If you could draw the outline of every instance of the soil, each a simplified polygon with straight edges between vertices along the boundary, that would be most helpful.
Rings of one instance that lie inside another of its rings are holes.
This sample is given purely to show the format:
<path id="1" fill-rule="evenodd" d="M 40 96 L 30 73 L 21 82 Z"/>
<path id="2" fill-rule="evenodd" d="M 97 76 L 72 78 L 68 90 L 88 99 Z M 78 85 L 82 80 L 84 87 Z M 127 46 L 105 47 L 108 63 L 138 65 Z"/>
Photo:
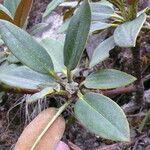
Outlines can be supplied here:
<path id="1" fill-rule="evenodd" d="M 144 109 L 138 110 L 131 114 L 127 115 L 128 118 L 131 125 L 131 142 L 127 143 L 113 142 L 109 140 L 105 140 L 95 135 L 90 133 L 76 120 L 74 118 L 72 114 L 72 109 L 71 107 L 63 114 L 66 120 L 68 126 L 67 127 L 64 136 L 62 140 L 69 144 L 71 149 L 76 150 L 150 150 L 150 127 L 146 126 L 143 133 L 138 132 L 137 129 L 143 118 L 141 114 L 145 113 L 148 110 Z M 63 99 L 59 100 L 55 97 L 49 101 L 43 104 L 41 110 L 38 110 L 34 115 L 31 113 L 33 109 L 31 108 L 27 119 L 27 114 L 24 102 L 16 106 L 16 104 L 20 103 L 24 99 L 26 95 L 14 94 L 9 93 L 5 93 L 0 99 L 0 150 L 6 150 L 13 149 L 13 147 L 24 128 L 29 122 L 32 119 L 43 109 L 47 107 L 54 106 L 61 106 L 59 105 L 65 101 Z M 111 53 L 110 58 L 106 60 L 102 66 L 97 66 L 99 67 L 116 68 L 127 72 L 132 74 L 132 56 L 130 50 L 121 50 L 119 54 L 116 56 L 117 49 Z M 61 40 L 63 39 L 64 35 L 57 34 L 57 30 L 58 30 L 62 22 L 61 11 L 63 10 L 58 9 L 53 12 L 51 18 L 44 21 L 51 25 L 39 35 L 37 35 L 37 38 L 50 37 L 55 38 Z M 28 26 L 28 32 L 35 24 L 42 22 L 42 14 L 45 10 L 50 0 L 34 0 L 33 6 L 30 15 Z M 135 93 L 126 94 L 118 95 L 112 98 L 116 101 L 121 105 L 128 104 L 132 99 Z M 149 32 L 143 38 L 145 43 L 142 47 L 143 58 L 150 58 L 150 49 Z M 96 41 L 95 38 L 99 40 L 96 42 L 99 42 L 105 39 L 111 31 L 107 33 L 103 33 L 103 35 L 91 38 L 91 42 Z M 150 70 L 149 65 L 145 61 L 144 66 L 144 77 L 149 74 Z M 95 45 L 87 45 L 87 53 L 84 54 L 90 57 L 91 53 L 91 49 L 94 49 Z M 145 83 L 145 90 L 149 90 L 149 78 Z M 73 120 L 73 124 L 70 124 L 68 120 Z M 142 7 L 145 5 L 146 2 L 140 6 Z M 54 17 L 56 21 L 54 23 Z M 49 31 L 53 29 L 53 32 Z M 102 39 L 98 38 L 101 37 Z"/>

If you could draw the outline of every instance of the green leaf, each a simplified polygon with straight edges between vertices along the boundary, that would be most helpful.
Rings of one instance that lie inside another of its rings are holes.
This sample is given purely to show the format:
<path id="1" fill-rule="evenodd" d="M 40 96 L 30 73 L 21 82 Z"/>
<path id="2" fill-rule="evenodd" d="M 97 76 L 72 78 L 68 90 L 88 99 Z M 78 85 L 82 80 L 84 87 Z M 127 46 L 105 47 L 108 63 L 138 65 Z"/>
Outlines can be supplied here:
<path id="1" fill-rule="evenodd" d="M 88 129 L 92 132 L 104 138 L 113 140 L 118 141 L 129 141 L 130 139 L 129 125 L 125 115 L 121 108 L 114 102 L 110 99 L 109 98 L 99 94 L 93 93 L 88 93 L 83 96 L 84 95 L 82 95 L 75 105 L 75 115 L 78 120 Z"/>
<path id="2" fill-rule="evenodd" d="M 38 33 L 44 30 L 48 25 L 47 23 L 42 23 L 44 22 L 37 24 L 31 28 L 30 33 L 30 35 L 34 36 Z"/>
<path id="3" fill-rule="evenodd" d="M 46 39 L 43 39 L 40 43 L 47 51 L 51 58 L 53 62 L 54 68 L 56 72 L 62 72 L 66 73 L 66 69 L 64 65 L 63 50 L 63 48 L 64 44 L 59 41 L 52 39 L 48 38 L 44 38 Z"/>
<path id="4" fill-rule="evenodd" d="M 8 55 L 7 60 L 9 63 L 14 63 L 12 64 L 16 63 L 19 63 L 20 62 L 12 53 Z"/>
<path id="5" fill-rule="evenodd" d="M 5 66 L 0 68 L 0 84 L 4 84 L 11 87 L 15 88 L 19 88 L 29 90 L 33 90 L 42 89 L 49 86 L 50 87 L 52 87 L 57 84 L 56 83 L 50 76 L 45 75 L 35 72 L 32 70 L 24 66 L 18 67 L 15 65 L 11 65 L 9 66 Z"/>
<path id="6" fill-rule="evenodd" d="M 93 21 L 95 22 L 92 22 L 90 30 L 91 33 L 99 30 L 103 30 L 108 28 L 112 26 L 111 24 L 106 23 L 98 21 Z"/>
<path id="7" fill-rule="evenodd" d="M 102 20 L 107 19 L 111 17 L 115 14 L 115 12 L 113 8 L 114 7 L 108 6 L 110 5 L 105 5 L 100 2 L 93 2 L 95 3 L 90 3 L 92 12 L 92 21 Z"/>
<path id="8" fill-rule="evenodd" d="M 28 1 L 24 0 L 21 0 L 21 1 L 18 6 L 15 13 L 14 18 L 15 24 L 20 27 L 24 27 L 24 23 L 25 24 L 30 10 L 32 5 L 33 0 L 26 0 Z"/>
<path id="9" fill-rule="evenodd" d="M 130 84 L 136 80 L 136 78 L 131 75 L 128 74 L 124 72 L 113 69 L 103 69 L 101 70 L 100 70 L 91 74 L 85 79 L 84 84 L 87 88 L 98 89 L 110 89 L 122 87 L 127 85 Z"/>
<path id="10" fill-rule="evenodd" d="M 36 41 L 32 38 L 29 34 L 18 27 L 6 21 L 0 20 L 0 33 L 2 38 L 6 45 L 17 58 L 24 64 L 34 70 L 41 73 L 48 74 L 53 74 L 54 72 L 54 70 L 51 58 L 50 57 L 46 50 Z"/>
<path id="11" fill-rule="evenodd" d="M 90 63 L 90 67 L 92 67 L 99 63 L 100 62 L 104 61 L 108 56 L 109 58 L 109 51 L 113 49 L 115 46 L 115 44 L 113 36 L 110 37 L 99 44 L 97 48 L 95 49 Z"/>
<path id="12" fill-rule="evenodd" d="M 13 17 L 19 4 L 21 0 L 4 0 L 4 6 L 9 10 L 12 15 Z"/>
<path id="13" fill-rule="evenodd" d="M 138 17 L 132 21 L 128 22 L 125 23 L 117 27 L 115 31 L 114 32 L 114 39 L 116 44 L 121 47 L 135 47 L 136 43 L 136 40 L 139 33 L 146 19 L 146 14 L 143 13 L 143 14 Z"/>
<path id="14" fill-rule="evenodd" d="M 14 22 L 13 18 L 11 14 L 7 8 L 0 4 L 0 19 L 3 19 L 11 22 L 14 23 Z"/>
<path id="15" fill-rule="evenodd" d="M 71 19 L 67 32 L 65 41 L 64 50 L 64 63 L 66 67 L 70 70 L 76 69 L 75 68 L 80 60 L 81 57 L 84 50 L 84 49 L 87 39 L 90 28 L 91 18 L 91 14 L 90 7 L 88 1 L 89 0 L 84 0 L 82 4 L 79 8 L 75 14 Z"/>
<path id="16" fill-rule="evenodd" d="M 50 2 L 46 9 L 46 10 L 43 15 L 43 17 L 47 17 L 57 6 L 63 2 L 65 1 L 63 0 L 52 0 L 52 2 Z"/>

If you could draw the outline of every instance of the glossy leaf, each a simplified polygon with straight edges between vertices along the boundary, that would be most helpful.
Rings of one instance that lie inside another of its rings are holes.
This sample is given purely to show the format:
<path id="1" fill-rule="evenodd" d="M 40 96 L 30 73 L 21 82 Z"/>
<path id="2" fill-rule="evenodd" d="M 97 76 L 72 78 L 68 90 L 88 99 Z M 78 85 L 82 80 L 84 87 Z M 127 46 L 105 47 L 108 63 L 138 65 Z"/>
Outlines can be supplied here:
<path id="1" fill-rule="evenodd" d="M 21 0 L 21 1 L 18 6 L 15 13 L 14 18 L 15 24 L 20 27 L 23 27 L 26 22 L 28 15 L 32 5 L 33 0 Z"/>
<path id="2" fill-rule="evenodd" d="M 71 19 L 67 32 L 65 41 L 64 50 L 64 63 L 66 67 L 70 70 L 76 69 L 75 68 L 80 60 L 81 57 L 84 50 L 84 49 L 87 39 L 90 28 L 91 18 L 91 14 L 90 7 L 88 1 L 89 0 L 84 0 L 82 4 L 79 8 L 75 14 Z"/>
<path id="3" fill-rule="evenodd" d="M 32 38 L 29 34 L 18 27 L 6 21 L 0 20 L 0 33 L 2 38 L 6 45 L 11 51 L 21 62 L 29 67 L 34 70 L 41 73 L 48 74 L 53 74 L 54 70 L 51 58 L 50 57 L 46 50 L 36 41 Z"/>
<path id="4" fill-rule="evenodd" d="M 53 39 L 47 38 L 44 39 L 40 42 L 42 46 L 46 49 L 51 58 L 53 62 L 55 71 L 58 72 L 66 72 L 65 69 L 66 71 L 64 64 L 63 52 L 63 48 L 64 44 L 61 42 Z"/>
<path id="5" fill-rule="evenodd" d="M 108 56 L 109 58 L 109 51 L 113 49 L 115 46 L 115 44 L 113 36 L 110 37 L 99 44 L 97 48 L 95 49 L 90 63 L 90 67 L 92 67 L 100 62 L 104 61 Z"/>
<path id="6" fill-rule="evenodd" d="M 4 0 L 4 6 L 9 10 L 12 15 L 13 17 L 19 4 L 21 0 Z"/>
<path id="7" fill-rule="evenodd" d="M 15 88 L 19 88 L 23 89 L 32 90 L 42 89 L 49 86 L 49 87 L 53 87 L 56 86 L 56 82 L 49 76 L 45 75 L 35 72 L 32 70 L 24 66 L 18 67 L 15 65 L 9 65 L 11 66 L 7 66 L 1 67 L 0 72 L 0 84 L 4 84 L 11 87 Z"/>
<path id="8" fill-rule="evenodd" d="M 128 22 L 127 22 L 117 27 L 115 31 L 114 32 L 114 39 L 116 44 L 121 47 L 135 47 L 136 43 L 136 40 L 139 33 L 146 19 L 146 14 L 143 14 L 141 15 L 132 21 Z"/>
<path id="9" fill-rule="evenodd" d="M 121 108 L 114 102 L 110 99 L 109 98 L 99 94 L 93 93 L 88 93 L 83 96 L 80 97 L 80 98 L 75 105 L 75 115 L 78 120 L 88 129 L 92 132 L 104 138 L 113 140 L 118 141 L 128 141 L 130 140 L 129 125 L 125 115 Z"/>
<path id="10" fill-rule="evenodd" d="M 100 70 L 89 75 L 84 82 L 84 84 L 87 88 L 98 89 L 110 89 L 122 87 L 132 83 L 137 79 L 131 75 L 128 74 L 124 72 L 113 69 L 103 69 L 101 70 Z"/>
<path id="11" fill-rule="evenodd" d="M 3 19 L 9 21 L 13 23 L 14 22 L 13 18 L 11 14 L 7 8 L 0 4 L 0 19 Z"/>
<path id="12" fill-rule="evenodd" d="M 52 2 L 50 2 L 46 9 L 46 10 L 43 15 L 43 17 L 47 17 L 57 6 L 63 2 L 65 1 L 63 0 L 52 0 Z"/>

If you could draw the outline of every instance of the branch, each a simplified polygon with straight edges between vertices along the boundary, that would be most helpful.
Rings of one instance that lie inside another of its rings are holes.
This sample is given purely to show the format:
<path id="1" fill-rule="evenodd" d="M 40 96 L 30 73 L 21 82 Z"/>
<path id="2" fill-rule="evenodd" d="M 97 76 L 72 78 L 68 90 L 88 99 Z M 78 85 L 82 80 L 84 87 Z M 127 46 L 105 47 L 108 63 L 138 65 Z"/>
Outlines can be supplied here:
<path id="1" fill-rule="evenodd" d="M 121 94 L 132 93 L 130 92 L 135 92 L 136 90 L 134 86 L 127 86 L 129 87 L 116 88 L 118 89 L 110 90 L 102 91 L 102 95 L 103 94 L 107 96 L 111 96 L 109 97 Z"/>

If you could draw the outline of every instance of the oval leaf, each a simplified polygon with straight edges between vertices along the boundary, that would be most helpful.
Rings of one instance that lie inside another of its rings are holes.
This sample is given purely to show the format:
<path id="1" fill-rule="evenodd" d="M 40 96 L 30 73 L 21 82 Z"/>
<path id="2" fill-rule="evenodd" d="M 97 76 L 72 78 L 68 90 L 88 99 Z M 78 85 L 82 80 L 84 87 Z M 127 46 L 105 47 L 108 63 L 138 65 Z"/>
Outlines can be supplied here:
<path id="1" fill-rule="evenodd" d="M 32 70 L 24 66 L 18 67 L 15 65 L 12 65 L 5 67 L 4 65 L 3 69 L 1 66 L 0 73 L 0 84 L 4 84 L 8 86 L 16 89 L 17 88 L 29 90 L 39 90 L 49 86 L 50 87 L 55 87 L 57 85 L 55 81 L 49 76 L 45 75 L 35 72 Z"/>
<path id="2" fill-rule="evenodd" d="M 32 146 L 33 145 L 35 141 L 46 126 L 49 122 L 55 115 L 57 111 L 55 108 L 48 108 L 40 113 L 24 130 L 20 137 L 19 138 L 16 144 L 14 149 L 17 150 L 31 150 Z M 62 117 L 58 117 L 56 120 L 48 130 L 42 138 L 36 148 L 36 149 L 41 150 L 55 150 L 59 142 L 63 135 L 65 128 L 65 121 Z"/>
<path id="3" fill-rule="evenodd" d="M 8 47 L 11 51 L 21 62 L 29 67 L 34 70 L 41 73 L 48 74 L 53 74 L 54 70 L 51 58 L 50 57 L 46 50 L 36 41 L 32 38 L 29 34 L 18 27 L 6 21 L 0 20 L 0 33 L 3 40 Z"/>
<path id="4" fill-rule="evenodd" d="M 135 47 L 136 43 L 136 40 L 139 33 L 146 19 L 146 14 L 143 13 L 143 14 L 138 17 L 132 21 L 128 22 L 125 23 L 117 27 L 114 32 L 114 39 L 116 44 L 121 47 Z"/>
<path id="5" fill-rule="evenodd" d="M 90 67 L 92 67 L 99 63 L 100 62 L 104 61 L 108 56 L 109 58 L 109 51 L 113 49 L 115 46 L 114 37 L 112 36 L 110 37 L 99 44 L 97 48 L 95 49 L 90 63 Z"/>
<path id="6" fill-rule="evenodd" d="M 128 74 L 124 72 L 112 69 L 103 69 L 91 74 L 85 79 L 84 84 L 87 88 L 98 89 L 110 89 L 122 87 L 127 85 L 135 81 L 137 79 L 131 75 Z"/>
<path id="7" fill-rule="evenodd" d="M 75 115 L 80 122 L 88 129 L 92 132 L 104 138 L 113 140 L 118 141 L 129 141 L 130 139 L 129 127 L 128 122 L 124 113 L 118 105 L 110 99 L 109 98 L 99 94 L 93 93 L 87 93 L 79 99 L 75 105 Z"/>
<path id="8" fill-rule="evenodd" d="M 9 10 L 12 15 L 13 17 L 19 4 L 21 0 L 4 0 L 4 6 Z"/>
<path id="9" fill-rule="evenodd" d="M 3 19 L 8 21 L 14 23 L 13 16 L 12 18 L 11 14 L 8 9 L 4 7 L 4 6 L 0 4 L 0 19 Z"/>
<path id="10" fill-rule="evenodd" d="M 23 27 L 26 22 L 28 15 L 32 5 L 33 0 L 26 0 L 28 1 L 24 0 L 20 0 L 22 1 L 20 2 L 15 13 L 14 20 L 16 25 L 20 27 Z"/>
<path id="11" fill-rule="evenodd" d="M 70 70 L 74 70 L 77 65 L 79 61 L 84 50 L 84 49 L 87 39 L 90 28 L 91 18 L 91 14 L 90 7 L 88 1 L 89 0 L 84 0 L 82 4 L 79 8 L 76 13 L 71 19 L 66 36 L 64 50 L 64 58 L 65 66 Z"/>

